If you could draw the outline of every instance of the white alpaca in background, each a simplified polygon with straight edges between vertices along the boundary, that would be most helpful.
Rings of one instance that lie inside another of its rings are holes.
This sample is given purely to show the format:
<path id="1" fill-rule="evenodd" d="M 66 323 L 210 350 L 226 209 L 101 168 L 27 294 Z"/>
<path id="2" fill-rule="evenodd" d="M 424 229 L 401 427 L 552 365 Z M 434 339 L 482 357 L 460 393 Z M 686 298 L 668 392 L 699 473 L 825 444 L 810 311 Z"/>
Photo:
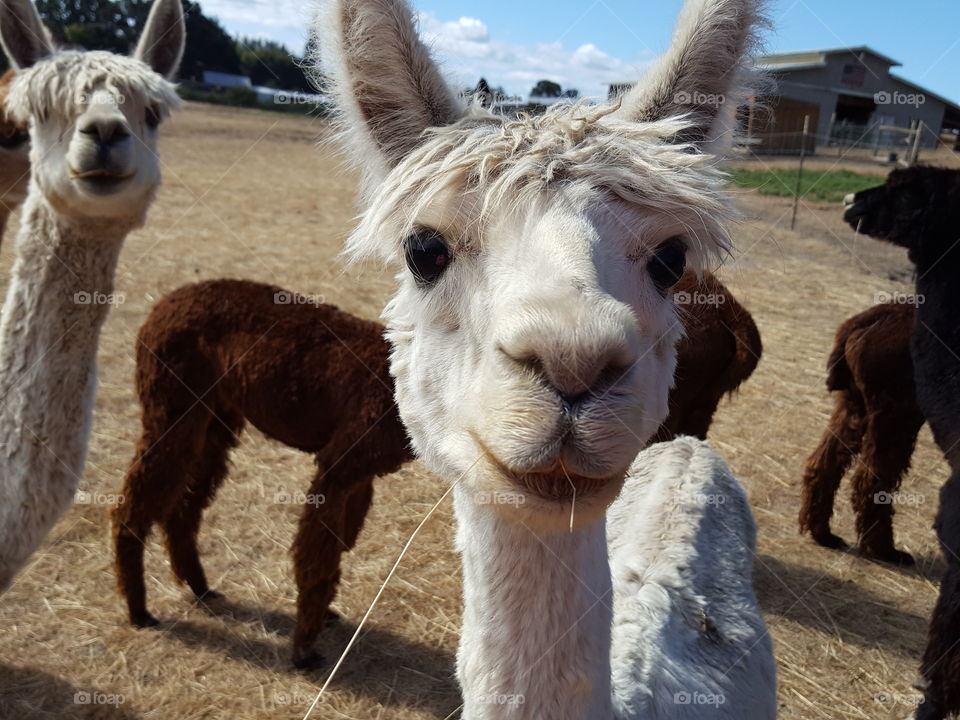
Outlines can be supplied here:
<path id="1" fill-rule="evenodd" d="M 156 0 L 135 54 L 129 58 L 106 52 L 54 51 L 30 0 L 0 0 L 0 39 L 17 72 L 5 103 L 13 121 L 30 127 L 32 175 L 16 245 L 16 258 L 0 321 L 0 593 L 4 592 L 74 497 L 84 466 L 96 387 L 96 356 L 100 329 L 109 311 L 118 256 L 126 234 L 143 224 L 161 180 L 157 149 L 157 126 L 179 102 L 173 85 L 166 78 L 174 75 L 184 49 L 185 29 L 180 0 Z"/>
<path id="2" fill-rule="evenodd" d="M 665 417 L 681 327 L 669 291 L 688 263 L 697 267 L 726 249 L 727 198 L 714 150 L 730 139 L 725 121 L 733 116 L 761 14 L 760 0 L 687 0 L 671 49 L 643 82 L 616 106 L 555 107 L 541 117 L 514 120 L 461 107 L 417 37 L 410 10 L 403 0 L 329 0 L 317 24 L 322 71 L 338 98 L 340 123 L 363 177 L 364 214 L 347 247 L 355 257 L 376 255 L 400 267 L 399 290 L 385 311 L 400 411 L 420 458 L 452 482 L 464 572 L 464 619 L 457 666 L 467 720 L 588 720 L 668 718 L 770 719 L 776 712 L 774 659 L 751 583 L 755 527 L 742 490 L 717 455 L 698 440 L 682 439 L 639 453 Z"/>

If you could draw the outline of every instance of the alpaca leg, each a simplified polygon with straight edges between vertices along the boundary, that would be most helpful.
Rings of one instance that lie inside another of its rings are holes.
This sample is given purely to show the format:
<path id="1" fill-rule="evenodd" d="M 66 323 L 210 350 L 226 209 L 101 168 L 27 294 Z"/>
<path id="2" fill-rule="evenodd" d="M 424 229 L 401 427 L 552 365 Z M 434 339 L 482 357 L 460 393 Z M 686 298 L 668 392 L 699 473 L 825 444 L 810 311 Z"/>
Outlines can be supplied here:
<path id="1" fill-rule="evenodd" d="M 243 423 L 241 418 L 219 413 L 210 422 L 206 435 L 206 440 L 188 474 L 188 485 L 180 501 L 164 519 L 166 545 L 174 574 L 178 581 L 187 584 L 198 599 L 211 599 L 221 597 L 219 593 L 210 590 L 199 556 L 197 538 L 204 510 L 208 507 L 226 476 L 229 451 L 235 446 Z"/>
<path id="2" fill-rule="evenodd" d="M 808 460 L 803 478 L 802 503 L 799 518 L 801 532 L 810 532 L 815 542 L 825 547 L 844 550 L 847 546 L 841 538 L 833 534 L 830 527 L 836 493 L 843 477 L 860 448 L 864 425 L 864 410 L 859 394 L 849 391 L 836 392 L 835 407 L 827 429 L 818 446 Z"/>
<path id="3" fill-rule="evenodd" d="M 314 500 L 323 495 L 323 501 L 305 505 L 293 549 L 295 573 L 298 590 L 297 617 L 293 643 L 293 662 L 296 667 L 308 667 L 321 661 L 320 657 L 312 648 L 315 638 L 330 621 L 329 606 L 335 596 L 340 577 L 340 562 L 342 553 L 353 548 L 372 499 L 372 478 L 368 477 L 349 485 L 348 480 L 334 470 L 324 477 L 321 469 L 309 492 Z"/>
<path id="4" fill-rule="evenodd" d="M 956 471 L 940 491 L 940 505 L 936 522 L 936 529 L 948 567 L 940 585 L 940 592 L 929 627 L 928 642 L 923 658 L 922 673 L 927 682 L 924 702 L 918 710 L 917 720 L 940 720 L 952 714 L 960 714 L 960 471 Z"/>
<path id="5" fill-rule="evenodd" d="M 902 564 L 913 564 L 913 558 L 908 553 L 896 550 L 894 545 L 893 524 L 895 493 L 908 469 L 918 433 L 923 421 L 922 416 L 891 405 L 871 412 L 858 465 L 852 481 L 852 499 L 857 518 L 856 525 L 861 555 L 874 559 Z"/>
<path id="6" fill-rule="evenodd" d="M 165 422 L 145 429 L 139 442 L 134 460 L 126 476 L 118 505 L 112 510 L 112 520 L 115 554 L 115 565 L 119 593 L 126 599 L 130 622 L 139 627 L 156 625 L 158 621 L 147 611 L 144 575 L 144 558 L 145 544 L 154 524 L 160 520 L 171 502 L 176 503 L 184 492 L 189 461 L 194 444 L 193 436 L 200 431 L 202 418 L 195 415 L 183 419 L 171 428 Z"/>

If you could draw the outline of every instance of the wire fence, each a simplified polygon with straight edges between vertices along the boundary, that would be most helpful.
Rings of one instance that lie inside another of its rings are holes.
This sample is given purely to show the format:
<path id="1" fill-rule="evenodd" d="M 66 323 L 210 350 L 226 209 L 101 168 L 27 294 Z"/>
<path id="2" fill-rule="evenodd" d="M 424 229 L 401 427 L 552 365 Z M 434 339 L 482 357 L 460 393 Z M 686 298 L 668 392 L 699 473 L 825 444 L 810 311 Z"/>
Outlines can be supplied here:
<path id="1" fill-rule="evenodd" d="M 929 149 L 930 139 L 939 144 L 940 138 L 921 121 L 908 128 L 874 123 L 867 125 L 857 125 L 846 123 L 832 124 L 827 134 L 817 134 L 808 121 L 806 131 L 802 130 L 779 132 L 757 132 L 746 136 L 741 143 L 741 149 L 753 155 L 817 155 L 895 163 L 906 166 L 916 165 L 923 151 Z"/>

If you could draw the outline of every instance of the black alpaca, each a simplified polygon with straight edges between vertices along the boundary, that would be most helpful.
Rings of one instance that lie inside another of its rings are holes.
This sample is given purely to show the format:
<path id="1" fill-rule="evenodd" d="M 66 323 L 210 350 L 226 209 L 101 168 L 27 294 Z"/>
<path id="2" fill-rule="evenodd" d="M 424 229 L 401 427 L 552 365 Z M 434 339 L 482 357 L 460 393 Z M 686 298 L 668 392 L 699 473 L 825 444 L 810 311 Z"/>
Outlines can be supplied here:
<path id="1" fill-rule="evenodd" d="M 908 249 L 910 259 L 916 267 L 917 314 L 911 340 L 911 348 L 918 403 L 951 469 L 951 476 L 940 491 L 940 503 L 935 528 L 948 566 L 930 625 L 922 670 L 927 685 L 923 704 L 917 709 L 916 720 L 938 720 L 960 712 L 960 292 L 956 292 L 960 271 L 960 170 L 924 167 L 892 171 L 884 185 L 855 194 L 843 218 L 858 231 Z"/>

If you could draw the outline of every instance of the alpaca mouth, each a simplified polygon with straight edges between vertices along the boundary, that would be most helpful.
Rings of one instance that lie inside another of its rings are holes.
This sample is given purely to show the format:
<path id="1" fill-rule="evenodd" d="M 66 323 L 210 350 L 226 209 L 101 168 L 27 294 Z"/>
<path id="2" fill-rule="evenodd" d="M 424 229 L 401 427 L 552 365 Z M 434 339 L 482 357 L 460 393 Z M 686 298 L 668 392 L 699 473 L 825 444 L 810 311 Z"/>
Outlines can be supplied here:
<path id="1" fill-rule="evenodd" d="M 624 472 L 617 472 L 612 474 L 592 475 L 571 469 L 561 456 L 549 467 L 532 471 L 518 471 L 513 469 L 494 454 L 479 437 L 474 436 L 474 440 L 478 443 L 487 459 L 497 472 L 517 488 L 546 501 L 560 503 L 575 501 L 576 499 L 588 497 L 603 490 L 613 482 L 617 482 L 622 479 Z"/>
<path id="2" fill-rule="evenodd" d="M 125 175 L 119 175 L 104 168 L 100 168 L 84 171 L 77 171 L 70 168 L 70 175 L 72 179 L 83 183 L 100 191 L 106 191 L 111 190 L 121 185 L 133 177 L 135 173 L 129 173 Z"/>

